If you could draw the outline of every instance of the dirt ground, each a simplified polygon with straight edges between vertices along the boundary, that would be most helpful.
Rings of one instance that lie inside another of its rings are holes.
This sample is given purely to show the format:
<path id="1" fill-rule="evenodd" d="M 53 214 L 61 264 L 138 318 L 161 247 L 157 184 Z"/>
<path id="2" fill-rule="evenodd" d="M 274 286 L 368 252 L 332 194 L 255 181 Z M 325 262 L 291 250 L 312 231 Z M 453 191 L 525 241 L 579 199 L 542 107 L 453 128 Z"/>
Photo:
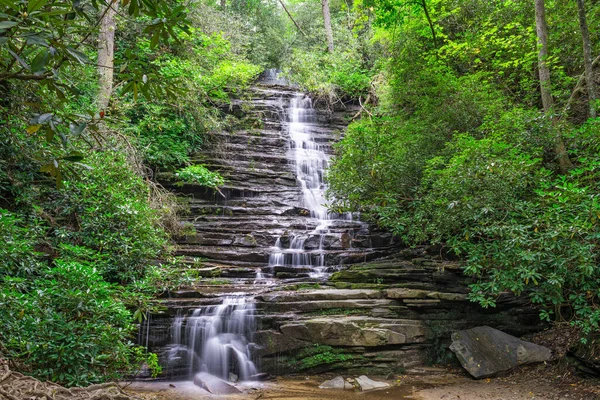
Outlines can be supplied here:
<path id="1" fill-rule="evenodd" d="M 367 392 L 318 389 L 318 385 L 325 380 L 335 377 L 333 375 L 287 378 L 279 378 L 275 381 L 246 383 L 237 387 L 244 392 L 240 395 L 218 396 L 212 395 L 188 382 L 157 382 L 145 383 L 137 382 L 128 387 L 128 391 L 146 400 L 207 400 L 211 399 L 246 400 L 379 400 L 403 399 L 424 400 L 593 400 L 600 400 L 600 381 L 580 378 L 567 373 L 559 373 L 559 367 L 539 365 L 534 367 L 524 368 L 508 376 L 481 380 L 474 380 L 461 370 L 434 368 L 409 371 L 404 375 L 385 380 L 392 385 L 390 388 Z"/>

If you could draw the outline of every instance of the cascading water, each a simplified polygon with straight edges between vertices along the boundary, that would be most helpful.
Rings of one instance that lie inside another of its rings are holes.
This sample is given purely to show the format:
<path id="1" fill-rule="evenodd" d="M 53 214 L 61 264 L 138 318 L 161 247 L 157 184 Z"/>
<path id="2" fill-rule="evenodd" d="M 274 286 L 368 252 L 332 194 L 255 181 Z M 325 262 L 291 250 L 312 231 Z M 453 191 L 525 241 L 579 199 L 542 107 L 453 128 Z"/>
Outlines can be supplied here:
<path id="1" fill-rule="evenodd" d="M 290 236 L 289 246 L 283 246 L 281 237 L 277 239 L 269 258 L 269 269 L 279 266 L 308 270 L 311 278 L 323 278 L 326 265 L 324 246 L 324 239 L 332 223 L 337 220 L 352 220 L 352 213 L 342 214 L 330 213 L 326 207 L 325 193 L 327 188 L 324 179 L 324 173 L 329 164 L 329 157 L 313 135 L 314 128 L 318 122 L 316 112 L 312 106 L 312 102 L 309 96 L 299 94 L 292 98 L 286 111 L 287 119 L 287 127 L 290 139 L 289 155 L 296 168 L 296 177 L 302 192 L 301 205 L 310 212 L 310 217 L 317 220 L 317 228 L 305 236 Z M 306 251 L 305 246 L 306 239 L 314 234 L 319 236 L 319 251 Z"/>
<path id="2" fill-rule="evenodd" d="M 258 372 L 250 356 L 250 344 L 252 335 L 255 330 L 255 307 L 244 294 L 224 297 L 222 304 L 203 307 L 197 309 L 189 316 L 177 316 L 171 326 L 172 345 L 168 359 L 169 365 L 184 364 L 187 368 L 190 377 L 199 372 L 206 372 L 226 380 L 230 380 L 230 374 L 235 374 L 242 380 L 247 380 Z"/>

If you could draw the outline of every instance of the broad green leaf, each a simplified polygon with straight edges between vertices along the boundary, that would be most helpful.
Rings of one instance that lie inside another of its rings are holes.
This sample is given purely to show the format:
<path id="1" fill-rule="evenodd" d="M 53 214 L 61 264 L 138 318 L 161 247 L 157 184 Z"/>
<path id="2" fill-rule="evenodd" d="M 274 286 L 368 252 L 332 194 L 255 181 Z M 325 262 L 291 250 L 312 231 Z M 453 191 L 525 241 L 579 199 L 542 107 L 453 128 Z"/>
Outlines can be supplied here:
<path id="1" fill-rule="evenodd" d="M 28 70 L 30 70 L 30 68 L 28 64 L 18 55 L 16 53 L 9 49 L 8 51 L 19 63 L 22 67 Z"/>
<path id="2" fill-rule="evenodd" d="M 155 48 L 159 41 L 160 37 L 160 30 L 158 29 L 156 29 L 153 34 L 151 40 L 150 44 L 150 48 Z"/>
<path id="3" fill-rule="evenodd" d="M 32 62 L 31 67 L 32 72 L 36 73 L 43 72 L 50 57 L 49 51 L 46 49 L 44 49 L 38 53 Z"/>
<path id="4" fill-rule="evenodd" d="M 53 114 L 51 113 L 44 113 L 37 117 L 37 119 L 38 123 L 42 124 L 48 121 L 52 118 Z"/>
<path id="5" fill-rule="evenodd" d="M 90 61 L 86 55 L 82 52 L 72 47 L 68 46 L 65 47 L 65 48 L 67 52 L 77 60 L 80 64 L 84 65 L 88 63 L 90 63 Z"/>
<path id="6" fill-rule="evenodd" d="M 13 21 L 1 21 L 0 24 L 0 29 L 9 29 L 17 25 L 18 25 L 18 23 Z"/>
<path id="7" fill-rule="evenodd" d="M 82 133 L 85 128 L 87 127 L 87 123 L 83 122 L 85 123 L 76 124 L 72 123 L 69 127 L 70 129 L 70 133 L 74 135 L 78 135 Z"/>
<path id="8" fill-rule="evenodd" d="M 75 151 L 66 156 L 62 157 L 63 160 L 75 162 L 79 162 L 83 160 L 85 158 L 83 154 L 79 152 Z"/>
<path id="9" fill-rule="evenodd" d="M 48 2 L 48 0 L 33 0 L 28 2 L 27 9 L 28 7 L 28 13 L 32 14 L 31 13 L 40 9 L 45 6 Z"/>

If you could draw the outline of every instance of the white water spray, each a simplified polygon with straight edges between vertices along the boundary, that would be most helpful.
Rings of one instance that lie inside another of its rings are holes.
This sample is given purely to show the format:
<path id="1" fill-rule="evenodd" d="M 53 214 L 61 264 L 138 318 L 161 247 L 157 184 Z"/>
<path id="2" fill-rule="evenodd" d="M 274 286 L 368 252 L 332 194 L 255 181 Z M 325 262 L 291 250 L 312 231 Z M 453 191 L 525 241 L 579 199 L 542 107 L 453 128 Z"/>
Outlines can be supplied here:
<path id="1" fill-rule="evenodd" d="M 174 345 L 169 354 L 169 363 L 179 362 L 182 354 L 187 354 L 187 364 L 190 377 L 199 372 L 207 372 L 228 381 L 230 373 L 236 374 L 241 380 L 247 380 L 258 372 L 250 356 L 249 344 L 252 334 L 255 330 L 254 304 L 244 295 L 233 295 L 224 297 L 222 304 L 195 309 L 190 317 L 177 317 L 171 327 L 171 333 Z"/>
<path id="2" fill-rule="evenodd" d="M 269 267 L 284 266 L 308 269 L 310 278 L 321 278 L 325 276 L 326 262 L 324 240 L 332 223 L 337 220 L 352 220 L 351 213 L 343 214 L 330 213 L 325 205 L 326 201 L 325 195 L 327 188 L 324 178 L 324 174 L 329 165 L 329 157 L 313 135 L 314 128 L 318 122 L 317 115 L 308 96 L 300 94 L 291 99 L 287 111 L 290 146 L 289 154 L 295 165 L 296 171 L 296 177 L 302 192 L 301 206 L 310 212 L 310 217 L 316 220 L 317 224 L 316 229 L 305 236 L 296 236 L 292 235 L 289 239 L 289 246 L 282 246 L 282 239 L 278 238 L 269 257 Z M 306 239 L 314 235 L 320 235 L 318 251 L 306 251 L 305 246 Z"/>

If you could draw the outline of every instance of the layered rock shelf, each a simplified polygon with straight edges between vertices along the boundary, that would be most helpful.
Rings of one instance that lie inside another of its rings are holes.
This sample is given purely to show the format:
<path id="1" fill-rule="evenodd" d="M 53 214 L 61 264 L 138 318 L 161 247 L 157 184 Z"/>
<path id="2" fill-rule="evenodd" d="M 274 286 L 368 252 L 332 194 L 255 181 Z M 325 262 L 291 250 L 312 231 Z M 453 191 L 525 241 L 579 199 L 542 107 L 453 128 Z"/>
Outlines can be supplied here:
<path id="1" fill-rule="evenodd" d="M 236 101 L 226 110 L 238 123 L 228 132 L 214 133 L 212 143 L 194 160 L 222 173 L 226 180 L 220 194 L 192 185 L 177 186 L 167 178 L 163 183 L 188 201 L 190 212 L 186 220 L 194 226 L 195 234 L 179 238 L 177 252 L 195 266 L 203 280 L 193 288 L 164 295 L 165 312 L 154 314 L 140 330 L 139 341 L 159 354 L 167 378 L 186 378 L 191 372 L 185 355 L 173 357 L 177 332 L 195 310 L 222 304 L 226 296 L 236 293 L 252 304 L 253 331 L 248 338 L 249 353 L 258 371 L 272 374 L 309 373 L 334 370 L 385 374 L 437 362 L 447 362 L 453 354 L 447 350 L 452 332 L 486 324 L 517 336 L 541 329 L 537 312 L 510 295 L 500 297 L 497 308 L 485 310 L 467 300 L 468 282 L 456 262 L 444 260 L 438 248 L 424 247 L 406 249 L 392 236 L 355 219 L 335 219 L 328 221 L 326 230 L 318 229 L 321 223 L 302 202 L 302 192 L 290 151 L 292 145 L 287 125 L 286 106 L 300 95 L 290 87 L 258 85 L 251 90 L 249 99 Z M 316 122 L 308 125 L 312 139 L 326 154 L 331 154 L 333 145 L 343 134 L 347 121 L 360 109 L 352 104 L 329 112 L 316 111 Z M 302 240 L 301 253 L 306 265 L 272 264 L 274 251 L 295 254 L 294 244 Z M 317 259 L 323 261 L 324 269 L 317 275 L 310 266 Z M 233 360 L 230 367 L 235 370 L 237 361 Z"/>

